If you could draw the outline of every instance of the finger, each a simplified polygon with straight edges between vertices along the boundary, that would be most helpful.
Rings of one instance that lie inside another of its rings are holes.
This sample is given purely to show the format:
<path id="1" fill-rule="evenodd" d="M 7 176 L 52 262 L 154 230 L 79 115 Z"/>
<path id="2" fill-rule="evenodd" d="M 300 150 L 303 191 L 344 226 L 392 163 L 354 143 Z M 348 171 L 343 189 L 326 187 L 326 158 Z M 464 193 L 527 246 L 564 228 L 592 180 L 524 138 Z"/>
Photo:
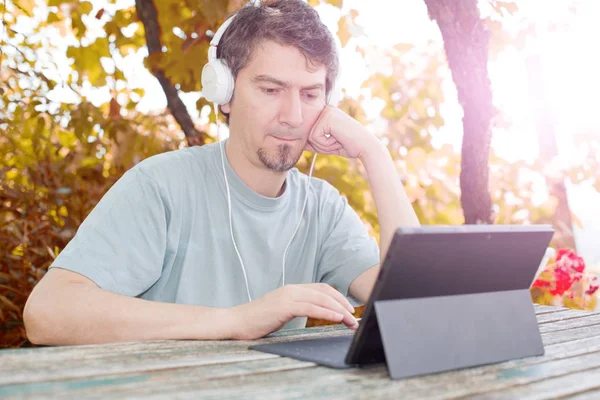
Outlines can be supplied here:
<path id="1" fill-rule="evenodd" d="M 332 144 L 327 146 L 320 146 L 319 144 L 315 143 L 311 143 L 311 148 L 315 150 L 315 152 L 323 154 L 336 154 L 339 150 L 343 149 L 343 146 L 337 141 Z"/>
<path id="2" fill-rule="evenodd" d="M 324 151 L 331 152 L 337 151 L 342 149 L 343 147 L 344 146 L 340 143 L 336 141 L 336 142 L 323 148 Z"/>
<path id="3" fill-rule="evenodd" d="M 315 131 L 312 137 L 311 138 L 311 142 L 316 143 L 320 146 L 325 147 L 326 147 L 333 144 L 337 142 L 336 138 L 332 135 L 327 132 L 326 132 L 322 130 L 318 131 Z"/>
<path id="4" fill-rule="evenodd" d="M 354 313 L 355 311 L 354 307 L 350 303 L 347 298 L 343 295 L 337 290 L 330 285 L 325 283 L 317 283 L 315 284 L 310 284 L 311 287 L 312 285 L 315 289 L 327 294 L 333 298 L 338 302 L 346 309 L 351 313 Z"/>
<path id="5" fill-rule="evenodd" d="M 307 288 L 305 287 L 295 293 L 294 301 L 310 303 L 321 307 L 326 308 L 343 315 L 343 323 L 352 328 L 357 325 L 357 320 L 352 314 L 353 310 L 351 306 L 348 309 L 329 293 L 323 291 L 315 290 L 315 288 Z M 334 292 L 336 291 L 332 288 Z"/>
<path id="6" fill-rule="evenodd" d="M 309 140 L 310 142 L 314 135 L 322 131 L 323 130 L 322 126 L 324 125 L 328 112 L 329 107 L 325 106 L 323 110 L 321 112 L 316 122 L 315 122 L 308 135 Z"/>
<path id="7" fill-rule="evenodd" d="M 351 313 L 349 309 L 343 305 L 329 294 L 327 293 L 309 288 L 304 288 L 300 287 L 298 291 L 293 296 L 292 300 L 298 302 L 305 302 L 314 304 L 319 306 L 331 309 L 331 310 L 344 315 L 346 317 L 351 316 Z"/>
<path id="8" fill-rule="evenodd" d="M 343 315 L 327 308 L 321 307 L 314 304 L 306 303 L 293 303 L 293 306 L 291 312 L 295 317 L 306 317 L 325 320 L 338 323 L 342 322 L 344 319 Z"/>

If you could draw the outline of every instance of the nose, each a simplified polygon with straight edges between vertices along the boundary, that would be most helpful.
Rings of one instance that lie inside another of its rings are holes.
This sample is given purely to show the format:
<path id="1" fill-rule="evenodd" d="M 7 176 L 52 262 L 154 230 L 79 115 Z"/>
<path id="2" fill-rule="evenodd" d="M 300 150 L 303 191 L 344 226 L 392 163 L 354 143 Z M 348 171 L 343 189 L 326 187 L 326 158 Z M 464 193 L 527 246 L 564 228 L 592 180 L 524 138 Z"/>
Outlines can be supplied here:
<path id="1" fill-rule="evenodd" d="M 303 123 L 302 108 L 300 94 L 292 90 L 290 90 L 282 100 L 279 117 L 279 122 L 282 124 L 287 125 L 294 128 L 299 126 Z"/>

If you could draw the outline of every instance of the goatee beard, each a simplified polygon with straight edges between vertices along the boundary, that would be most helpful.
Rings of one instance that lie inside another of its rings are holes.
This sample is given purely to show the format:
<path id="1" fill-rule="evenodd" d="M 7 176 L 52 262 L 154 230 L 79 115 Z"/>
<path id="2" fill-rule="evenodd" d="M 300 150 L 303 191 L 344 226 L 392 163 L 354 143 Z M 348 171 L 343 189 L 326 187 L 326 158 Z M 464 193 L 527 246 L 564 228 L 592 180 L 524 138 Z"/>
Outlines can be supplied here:
<path id="1" fill-rule="evenodd" d="M 260 161 L 270 170 L 278 172 L 284 172 L 289 170 L 295 166 L 301 156 L 301 152 L 297 156 L 292 154 L 291 146 L 287 144 L 279 144 L 276 150 L 270 152 L 263 148 L 260 148 L 257 152 Z"/>

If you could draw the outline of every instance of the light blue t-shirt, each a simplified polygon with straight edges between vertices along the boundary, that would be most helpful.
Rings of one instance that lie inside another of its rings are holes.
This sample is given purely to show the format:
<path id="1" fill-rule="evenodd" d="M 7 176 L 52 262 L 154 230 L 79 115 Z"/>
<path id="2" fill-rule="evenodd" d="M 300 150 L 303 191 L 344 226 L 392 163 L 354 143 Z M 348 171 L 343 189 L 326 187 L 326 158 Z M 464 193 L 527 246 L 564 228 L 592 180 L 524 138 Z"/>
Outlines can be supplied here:
<path id="1" fill-rule="evenodd" d="M 125 173 L 104 196 L 81 225 L 75 236 L 51 265 L 80 273 L 93 281 L 102 288 L 115 293 L 156 301 L 217 307 L 231 307 L 247 302 L 248 298 L 243 272 L 230 235 L 226 190 L 218 143 L 172 151 L 147 158 Z M 367 269 L 379 263 L 378 245 L 358 216 L 336 189 L 324 180 L 311 178 L 310 192 L 302 221 L 288 251 L 286 261 L 285 284 L 327 282 L 346 295 L 351 282 Z M 246 269 L 251 299 L 256 299 L 281 286 L 283 253 L 299 220 L 306 192 L 307 177 L 295 168 L 288 173 L 283 194 L 276 198 L 265 197 L 251 190 L 233 170 L 225 157 L 225 165 L 231 193 L 233 229 L 236 242 Z M 303 327 L 306 319 L 296 318 L 285 327 Z"/>

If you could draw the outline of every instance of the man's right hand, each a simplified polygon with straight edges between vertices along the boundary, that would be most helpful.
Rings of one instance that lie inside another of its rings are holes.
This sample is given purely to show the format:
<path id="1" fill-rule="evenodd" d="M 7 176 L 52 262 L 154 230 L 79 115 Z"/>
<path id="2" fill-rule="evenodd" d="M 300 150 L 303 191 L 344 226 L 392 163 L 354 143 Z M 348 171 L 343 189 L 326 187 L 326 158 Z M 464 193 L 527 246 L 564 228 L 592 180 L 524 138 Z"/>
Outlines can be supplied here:
<path id="1" fill-rule="evenodd" d="M 358 329 L 358 322 L 352 314 L 354 309 L 347 299 L 338 291 L 329 285 L 322 283 L 315 283 L 311 284 L 285 285 L 251 302 L 228 309 L 232 325 L 232 338 L 240 340 L 252 340 L 260 338 L 280 329 L 293 318 L 304 317 L 326 320 L 338 323 L 343 323 L 352 329 Z"/>

